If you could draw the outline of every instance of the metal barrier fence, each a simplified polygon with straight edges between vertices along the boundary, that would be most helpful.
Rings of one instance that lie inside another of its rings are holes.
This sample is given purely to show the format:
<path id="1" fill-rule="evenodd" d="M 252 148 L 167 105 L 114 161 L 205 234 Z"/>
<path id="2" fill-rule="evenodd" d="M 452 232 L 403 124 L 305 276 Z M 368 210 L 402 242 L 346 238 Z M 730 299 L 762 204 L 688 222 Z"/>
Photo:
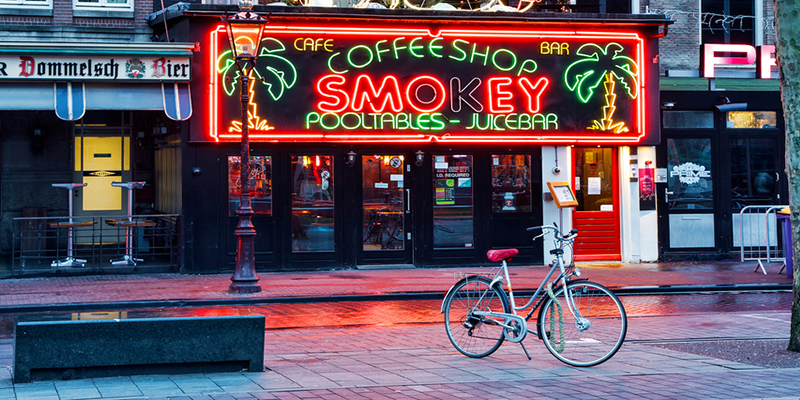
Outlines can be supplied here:
<path id="1" fill-rule="evenodd" d="M 179 217 L 176 213 L 155 215 L 112 216 L 78 217 L 29 217 L 13 218 L 12 273 L 16 275 L 35 273 L 77 272 L 81 271 L 100 272 L 125 272 L 141 270 L 156 271 L 177 271 L 180 262 L 179 245 Z"/>
<path id="2" fill-rule="evenodd" d="M 782 263 L 781 273 L 786 266 L 785 252 L 782 245 L 782 232 L 777 227 L 776 211 L 789 206 L 785 205 L 772 205 L 770 206 L 745 206 L 739 213 L 739 235 L 734 234 L 734 245 L 739 244 L 741 261 L 757 261 L 754 272 L 760 268 L 763 273 L 767 274 L 764 263 Z"/>

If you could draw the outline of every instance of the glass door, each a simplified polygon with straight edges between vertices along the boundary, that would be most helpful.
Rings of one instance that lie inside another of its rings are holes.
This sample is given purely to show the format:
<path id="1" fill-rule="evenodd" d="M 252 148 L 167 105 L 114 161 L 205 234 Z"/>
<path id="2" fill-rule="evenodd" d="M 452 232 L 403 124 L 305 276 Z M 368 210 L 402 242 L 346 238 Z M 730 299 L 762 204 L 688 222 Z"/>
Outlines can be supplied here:
<path id="1" fill-rule="evenodd" d="M 711 138 L 692 137 L 688 138 L 669 138 L 665 139 L 667 154 L 667 186 L 663 194 L 666 202 L 668 233 L 666 247 L 671 251 L 679 251 L 689 249 L 716 248 L 716 226 L 715 222 L 713 173 L 715 173 Z"/>
<path id="2" fill-rule="evenodd" d="M 411 198 L 412 190 L 408 176 L 410 175 L 409 156 L 402 153 L 362 153 L 359 158 L 361 187 L 360 204 L 361 233 L 358 247 L 358 263 L 363 265 L 376 264 L 410 264 L 412 260 L 410 222 L 412 215 Z"/>
<path id="3" fill-rule="evenodd" d="M 575 148 L 573 154 L 575 165 L 575 178 L 574 187 L 579 204 L 575 209 L 573 219 L 573 225 L 580 233 L 574 245 L 575 261 L 620 260 L 621 256 L 619 193 L 618 173 L 616 162 L 617 153 L 616 148 L 598 148 Z"/>
<path id="4" fill-rule="evenodd" d="M 473 155 L 461 155 L 433 154 L 434 175 L 433 184 L 433 250 L 444 250 L 473 249 L 475 245 L 475 215 L 473 183 Z"/>

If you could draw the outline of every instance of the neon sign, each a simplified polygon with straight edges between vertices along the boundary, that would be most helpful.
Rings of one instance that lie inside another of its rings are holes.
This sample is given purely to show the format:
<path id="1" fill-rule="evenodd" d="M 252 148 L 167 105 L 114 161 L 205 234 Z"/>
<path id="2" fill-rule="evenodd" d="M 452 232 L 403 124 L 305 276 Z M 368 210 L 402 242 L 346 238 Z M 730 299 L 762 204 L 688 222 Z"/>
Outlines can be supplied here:
<path id="1" fill-rule="evenodd" d="M 725 44 L 705 44 L 703 50 L 704 77 L 709 78 L 715 78 L 715 66 L 720 65 L 751 65 L 756 64 L 757 77 L 761 79 L 772 79 L 772 68 L 777 66 L 776 60 L 774 56 L 775 50 L 775 45 L 762 45 L 757 48 L 749 45 Z M 719 55 L 717 53 L 729 53 L 729 56 Z"/>
<path id="2" fill-rule="evenodd" d="M 644 63 L 645 39 L 637 32 L 612 31 L 443 29 L 435 33 L 427 29 L 285 25 L 270 24 L 264 29 L 262 49 L 251 82 L 248 113 L 251 141 L 475 142 L 496 140 L 545 143 L 607 142 L 638 143 L 646 136 Z M 239 141 L 240 133 L 239 77 L 226 45 L 224 25 L 218 27 L 209 34 L 210 94 L 208 104 L 208 139 L 216 141 Z"/>

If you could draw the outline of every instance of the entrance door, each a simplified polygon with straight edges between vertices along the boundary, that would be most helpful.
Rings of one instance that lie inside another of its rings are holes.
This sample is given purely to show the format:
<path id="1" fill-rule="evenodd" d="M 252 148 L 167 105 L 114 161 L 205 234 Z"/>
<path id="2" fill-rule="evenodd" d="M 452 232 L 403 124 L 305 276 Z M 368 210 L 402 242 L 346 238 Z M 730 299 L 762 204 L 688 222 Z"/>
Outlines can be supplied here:
<path id="1" fill-rule="evenodd" d="M 716 220 L 713 175 L 716 169 L 713 158 L 712 138 L 697 135 L 693 137 L 665 137 L 667 156 L 667 186 L 663 193 L 666 204 L 664 216 L 667 228 L 666 237 L 662 237 L 663 250 L 670 252 L 712 250 L 717 246 L 716 238 L 719 226 Z"/>
<path id="2" fill-rule="evenodd" d="M 412 264 L 412 252 L 410 224 L 412 213 L 411 201 L 412 189 L 410 182 L 410 168 L 408 155 L 397 152 L 385 153 L 362 153 L 359 158 L 361 190 L 359 202 L 361 223 L 361 243 L 357 243 L 358 261 L 359 265 L 380 264 Z"/>
<path id="3" fill-rule="evenodd" d="M 341 171 L 338 161 L 340 154 L 330 150 L 320 151 L 308 150 L 288 151 L 289 168 L 291 189 L 284 192 L 291 192 L 289 213 L 283 220 L 284 231 L 290 239 L 288 248 L 284 247 L 283 266 L 306 269 L 320 269 L 338 267 L 343 264 L 343 219 L 342 206 L 344 202 L 340 195 L 339 178 Z"/>
<path id="4" fill-rule="evenodd" d="M 575 261 L 621 260 L 620 216 L 619 203 L 619 187 L 616 162 L 617 152 L 615 148 L 598 148 L 574 148 L 573 156 L 575 161 L 575 189 L 579 204 L 575 209 L 573 217 L 573 227 L 579 231 L 579 235 L 574 245 Z"/>
<path id="5" fill-rule="evenodd" d="M 76 201 L 73 202 L 75 215 L 83 216 L 98 215 L 127 215 L 127 193 L 123 193 L 123 188 L 111 186 L 111 182 L 125 182 L 130 180 L 130 160 L 129 156 L 130 138 L 125 136 L 110 135 L 106 136 L 83 135 L 75 137 L 75 182 L 88 184 L 81 190 L 75 191 Z"/>

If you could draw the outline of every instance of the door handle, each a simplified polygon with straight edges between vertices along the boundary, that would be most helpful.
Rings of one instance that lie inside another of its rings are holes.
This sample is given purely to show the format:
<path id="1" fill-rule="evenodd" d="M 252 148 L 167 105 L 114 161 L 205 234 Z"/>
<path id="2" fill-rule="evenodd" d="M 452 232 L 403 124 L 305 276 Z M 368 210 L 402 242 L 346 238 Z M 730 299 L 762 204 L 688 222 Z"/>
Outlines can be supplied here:
<path id="1" fill-rule="evenodd" d="M 410 207 L 411 195 L 410 197 L 411 190 L 409 189 L 405 189 L 407 198 L 406 203 L 406 208 L 405 212 L 406 214 L 410 214 Z"/>
<path id="2" fill-rule="evenodd" d="M 673 195 L 675 193 L 671 191 L 670 190 L 669 192 L 667 188 L 665 188 L 665 200 L 668 204 L 669 200 L 669 195 Z"/>

